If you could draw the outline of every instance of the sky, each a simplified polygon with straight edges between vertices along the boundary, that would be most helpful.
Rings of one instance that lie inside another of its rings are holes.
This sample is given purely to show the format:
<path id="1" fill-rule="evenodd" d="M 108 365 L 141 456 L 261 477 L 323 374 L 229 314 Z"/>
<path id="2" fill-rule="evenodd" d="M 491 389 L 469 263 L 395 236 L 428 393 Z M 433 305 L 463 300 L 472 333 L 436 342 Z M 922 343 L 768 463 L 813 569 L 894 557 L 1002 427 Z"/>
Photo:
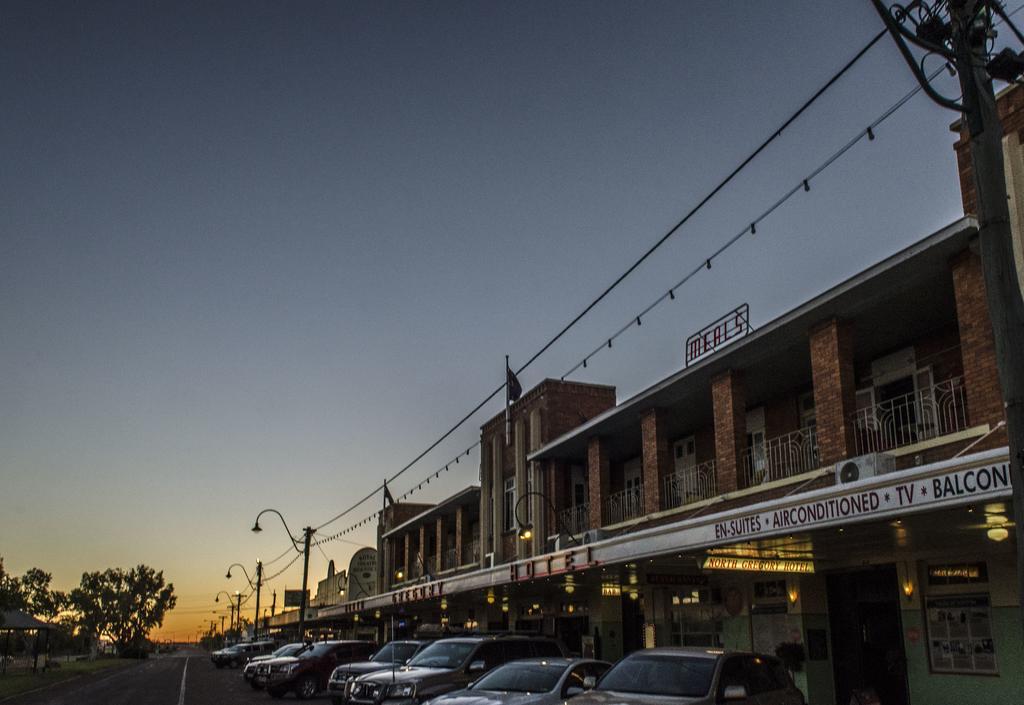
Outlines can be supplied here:
<path id="1" fill-rule="evenodd" d="M 41 566 L 63 590 L 77 585 L 82 572 L 143 563 L 162 569 L 180 601 L 157 636 L 186 639 L 215 616 L 214 594 L 245 588 L 244 580 L 223 578 L 229 563 L 274 559 L 289 546 L 283 527 L 268 515 L 258 536 L 248 530 L 259 510 L 280 509 L 293 532 L 322 523 L 380 485 L 503 381 L 504 354 L 518 367 L 672 225 L 883 27 L 868 0 L 669 2 L 46 2 L 0 2 L 0 521 L 0 553 L 9 572 Z M 686 286 L 572 378 L 615 385 L 620 401 L 681 367 L 685 336 L 746 301 L 755 327 L 961 216 L 950 114 L 918 95 L 864 140 Z M 524 389 L 566 371 L 915 86 L 891 39 L 887 37 L 620 287 L 520 376 Z M 482 422 L 501 410 L 499 397 L 393 484 L 395 495 L 405 492 L 477 441 Z M 375 538 L 369 524 L 311 554 L 311 583 Z M 477 480 L 476 451 L 412 498 L 434 502 Z M 266 592 L 299 586 L 301 561 L 272 582 Z M 335 532 L 377 509 L 379 497 L 322 531 Z"/>

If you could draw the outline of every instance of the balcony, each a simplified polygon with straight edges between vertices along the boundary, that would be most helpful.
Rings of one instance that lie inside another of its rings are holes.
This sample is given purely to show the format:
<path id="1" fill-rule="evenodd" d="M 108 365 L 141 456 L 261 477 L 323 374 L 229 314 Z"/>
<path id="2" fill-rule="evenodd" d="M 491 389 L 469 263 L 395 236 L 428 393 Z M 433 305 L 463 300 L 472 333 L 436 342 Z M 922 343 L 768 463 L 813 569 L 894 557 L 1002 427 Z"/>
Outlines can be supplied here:
<path id="1" fill-rule="evenodd" d="M 664 485 L 662 497 L 663 509 L 670 509 L 712 498 L 717 495 L 717 487 L 715 470 L 716 462 L 713 460 L 677 471 L 665 477 L 663 481 Z"/>
<path id="2" fill-rule="evenodd" d="M 455 548 L 449 548 L 443 553 L 442 560 L 442 570 L 451 570 L 457 567 L 456 550 Z"/>
<path id="3" fill-rule="evenodd" d="M 644 497 L 642 483 L 638 486 L 615 493 L 609 496 L 605 504 L 605 524 L 614 524 L 640 517 L 644 515 Z"/>
<path id="4" fill-rule="evenodd" d="M 744 458 L 744 478 L 747 488 L 769 482 L 779 480 L 811 471 L 819 467 L 819 457 L 816 428 L 812 425 L 790 433 L 768 439 L 762 444 L 748 448 Z"/>
<path id="5" fill-rule="evenodd" d="M 966 397 L 962 378 L 956 377 L 858 411 L 852 416 L 856 455 L 885 451 L 917 443 L 967 429 Z"/>
<path id="6" fill-rule="evenodd" d="M 480 563 L 480 544 L 478 540 L 475 540 L 463 545 L 463 553 L 462 564 L 464 565 Z"/>
<path id="7" fill-rule="evenodd" d="M 559 526 L 555 528 L 560 532 L 567 531 L 574 535 L 585 532 L 589 527 L 589 503 L 584 502 L 564 510 L 559 514 Z"/>

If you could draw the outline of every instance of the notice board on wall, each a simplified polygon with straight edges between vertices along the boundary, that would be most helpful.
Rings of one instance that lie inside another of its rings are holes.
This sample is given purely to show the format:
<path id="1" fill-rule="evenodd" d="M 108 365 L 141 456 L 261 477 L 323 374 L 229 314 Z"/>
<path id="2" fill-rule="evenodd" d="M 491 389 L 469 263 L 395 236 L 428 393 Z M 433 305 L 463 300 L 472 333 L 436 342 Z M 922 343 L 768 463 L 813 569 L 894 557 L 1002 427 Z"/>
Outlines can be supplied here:
<path id="1" fill-rule="evenodd" d="M 988 594 L 973 594 L 936 597 L 926 599 L 926 612 L 930 661 L 932 672 L 992 674 L 998 673 L 995 648 L 992 634 L 990 600 Z"/>

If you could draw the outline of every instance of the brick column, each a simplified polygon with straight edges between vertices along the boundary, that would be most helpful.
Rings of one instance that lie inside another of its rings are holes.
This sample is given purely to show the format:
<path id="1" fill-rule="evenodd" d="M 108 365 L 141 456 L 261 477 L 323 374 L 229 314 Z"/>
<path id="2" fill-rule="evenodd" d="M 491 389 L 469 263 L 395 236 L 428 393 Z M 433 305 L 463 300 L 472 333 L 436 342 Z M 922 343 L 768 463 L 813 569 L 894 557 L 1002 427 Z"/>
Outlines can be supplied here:
<path id="1" fill-rule="evenodd" d="M 969 423 L 973 425 L 988 424 L 993 427 L 1004 418 L 1004 408 L 998 376 L 992 327 L 988 311 L 984 278 L 980 257 L 969 251 L 964 251 L 953 258 L 951 264 L 957 313 Z"/>
<path id="2" fill-rule="evenodd" d="M 712 379 L 712 388 L 715 434 L 717 491 L 724 494 L 735 490 L 743 485 L 740 481 L 743 459 L 746 448 L 746 410 L 745 389 L 741 372 L 729 370 Z"/>
<path id="3" fill-rule="evenodd" d="M 562 533 L 563 529 L 556 512 L 560 512 L 567 508 L 569 504 L 566 489 L 568 482 L 569 467 L 562 461 L 553 459 L 548 461 L 545 474 L 546 480 L 546 487 L 545 491 L 553 506 L 549 506 L 545 502 L 545 512 L 548 520 L 551 533 Z"/>
<path id="4" fill-rule="evenodd" d="M 531 555 L 531 543 L 518 538 L 519 525 L 517 520 L 521 519 L 525 525 L 529 516 L 528 498 L 518 501 L 524 497 L 528 487 L 526 455 L 527 442 L 526 433 L 526 425 L 522 417 L 514 421 L 514 459 L 515 481 L 515 496 L 513 526 L 517 533 L 515 537 L 516 557 L 522 559 Z"/>
<path id="5" fill-rule="evenodd" d="M 461 505 L 456 508 L 455 525 L 455 568 L 464 564 L 463 557 L 463 540 L 464 522 L 465 518 L 464 513 L 464 509 Z"/>
<path id="6" fill-rule="evenodd" d="M 443 569 L 443 561 L 445 550 L 445 526 L 444 517 L 438 517 L 436 521 L 436 540 L 434 573 L 440 573 Z"/>
<path id="7" fill-rule="evenodd" d="M 588 441 L 588 477 L 589 525 L 591 529 L 601 528 L 605 523 L 604 510 L 604 499 L 610 483 L 610 462 L 606 440 L 598 436 L 593 436 Z"/>
<path id="8" fill-rule="evenodd" d="M 481 487 L 479 516 L 480 520 L 481 562 L 483 556 L 491 550 L 490 546 L 493 534 L 493 493 L 492 484 L 493 480 L 492 461 L 490 450 L 490 439 L 482 436 L 480 448 L 480 483 Z"/>
<path id="9" fill-rule="evenodd" d="M 823 467 L 855 455 L 854 423 L 851 417 L 856 412 L 856 387 L 853 354 L 853 340 L 852 325 L 831 318 L 815 326 L 809 331 L 809 340 L 820 465 Z"/>
<path id="10" fill-rule="evenodd" d="M 492 496 L 493 500 L 492 535 L 493 539 L 492 548 L 494 555 L 494 564 L 497 565 L 504 561 L 503 550 L 503 529 L 504 525 L 503 506 L 504 479 L 503 475 L 504 447 L 505 440 L 503 432 L 497 432 L 491 439 L 492 469 Z M 481 560 L 485 559 L 485 552 L 481 550 Z"/>
<path id="11" fill-rule="evenodd" d="M 410 555 L 412 534 L 407 532 L 404 536 L 404 545 L 402 569 L 403 571 L 403 581 L 409 579 L 410 575 Z"/>
<path id="12" fill-rule="evenodd" d="M 420 525 L 419 530 L 419 540 L 418 553 L 420 558 L 419 565 L 421 576 L 425 574 L 428 563 L 429 557 L 427 553 L 427 538 L 426 523 Z"/>
<path id="13" fill-rule="evenodd" d="M 652 408 L 645 412 L 641 418 L 642 452 L 642 466 L 644 501 L 644 510 L 647 515 L 661 510 L 660 495 L 662 478 L 671 473 L 672 459 L 666 429 L 666 413 L 664 409 Z"/>

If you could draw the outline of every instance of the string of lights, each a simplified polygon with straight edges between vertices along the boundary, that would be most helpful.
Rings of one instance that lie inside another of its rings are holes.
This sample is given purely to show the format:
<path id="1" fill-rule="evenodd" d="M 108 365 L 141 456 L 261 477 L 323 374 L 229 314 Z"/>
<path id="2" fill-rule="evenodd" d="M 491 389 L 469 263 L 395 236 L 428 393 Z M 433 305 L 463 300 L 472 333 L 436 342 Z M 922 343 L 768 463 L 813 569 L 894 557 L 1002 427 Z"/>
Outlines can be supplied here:
<path id="1" fill-rule="evenodd" d="M 514 372 L 518 376 L 535 362 L 638 268 L 644 262 L 712 200 L 766 149 L 780 137 L 784 131 L 798 119 L 867 54 L 869 50 L 885 36 L 887 30 L 882 30 L 872 38 L 784 121 L 695 205 L 621 274 L 564 326 L 522 365 Z M 392 482 L 407 471 L 450 436 L 467 421 L 505 389 L 504 381 L 416 457 L 385 481 Z M 386 483 L 381 485 L 347 508 L 315 528 L 318 530 L 344 517 L 375 496 L 384 489 Z"/>
<path id="2" fill-rule="evenodd" d="M 272 575 L 264 577 L 261 584 L 265 585 L 281 575 L 285 572 L 296 562 L 301 558 L 303 554 L 299 552 L 282 568 Z"/>
<path id="3" fill-rule="evenodd" d="M 438 479 L 442 473 L 450 471 L 452 465 L 458 465 L 461 458 L 469 456 L 473 449 L 480 445 L 479 440 L 422 480 L 416 485 L 401 495 L 397 497 L 396 501 L 403 501 L 430 483 L 431 479 Z M 355 523 L 337 532 L 319 539 L 314 543 L 318 545 L 336 540 L 356 544 L 358 542 L 346 541 L 343 536 L 377 519 L 381 514 L 381 510 L 377 510 Z"/>
<path id="4" fill-rule="evenodd" d="M 788 190 L 777 200 L 753 219 L 750 224 L 727 240 L 709 255 L 703 258 L 677 282 L 619 328 L 561 376 L 562 381 L 580 368 L 587 368 L 589 361 L 602 351 L 613 347 L 613 342 L 634 327 L 641 327 L 643 318 L 663 302 L 675 300 L 677 290 L 702 272 L 711 270 L 713 262 L 746 235 L 755 236 L 759 224 L 798 193 L 809 193 L 812 181 L 865 138 L 872 142 L 876 137 L 875 130 L 923 89 L 917 85 L 830 156 L 806 176 Z M 928 78 L 933 81 L 941 72 L 952 69 L 947 64 L 935 70 Z"/>

